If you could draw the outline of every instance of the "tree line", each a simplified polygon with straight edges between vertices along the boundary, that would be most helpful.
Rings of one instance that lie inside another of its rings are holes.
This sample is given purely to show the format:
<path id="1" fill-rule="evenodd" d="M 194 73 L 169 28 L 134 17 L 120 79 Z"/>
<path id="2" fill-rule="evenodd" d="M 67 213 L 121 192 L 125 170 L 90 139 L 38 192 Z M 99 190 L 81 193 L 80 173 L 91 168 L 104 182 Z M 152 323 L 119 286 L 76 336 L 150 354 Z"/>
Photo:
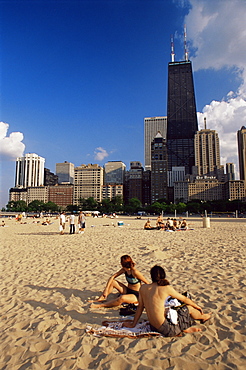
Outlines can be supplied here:
<path id="1" fill-rule="evenodd" d="M 79 212 L 80 210 L 87 211 L 98 211 L 103 214 L 117 213 L 130 214 L 135 214 L 138 212 L 145 212 L 151 214 L 159 214 L 161 213 L 172 214 L 176 213 L 181 214 L 186 212 L 198 214 L 204 214 L 206 210 L 209 214 L 209 212 L 229 213 L 238 211 L 240 213 L 246 212 L 246 202 L 238 200 L 230 201 L 221 200 L 213 201 L 207 201 L 195 200 L 185 203 L 181 201 L 174 203 L 169 202 L 165 199 L 161 199 L 150 205 L 142 205 L 138 198 L 133 198 L 124 203 L 122 197 L 117 196 L 111 200 L 105 198 L 100 202 L 96 201 L 93 197 L 86 198 L 88 199 L 81 198 L 78 205 L 68 205 L 65 210 L 68 212 Z M 5 208 L 1 211 L 24 212 L 47 212 L 51 213 L 60 212 L 65 209 L 52 202 L 45 203 L 38 200 L 33 201 L 27 205 L 25 201 L 19 200 L 21 201 L 9 201 Z"/>

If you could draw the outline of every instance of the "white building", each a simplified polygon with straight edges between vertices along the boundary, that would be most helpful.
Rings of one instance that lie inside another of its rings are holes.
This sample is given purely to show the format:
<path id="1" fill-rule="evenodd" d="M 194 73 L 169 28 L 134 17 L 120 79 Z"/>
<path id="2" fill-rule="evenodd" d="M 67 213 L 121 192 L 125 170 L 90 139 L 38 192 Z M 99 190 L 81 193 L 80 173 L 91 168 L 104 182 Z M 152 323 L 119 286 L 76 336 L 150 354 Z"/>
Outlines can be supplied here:
<path id="1" fill-rule="evenodd" d="M 16 170 L 15 187 L 22 187 L 24 188 L 36 186 L 40 186 L 44 185 L 44 168 L 45 158 L 41 157 L 34 153 L 29 153 L 22 157 L 18 157 L 16 161 Z"/>
<path id="2" fill-rule="evenodd" d="M 119 184 L 123 185 L 125 176 L 126 166 L 122 161 L 109 161 L 104 165 L 105 171 L 105 184 Z"/>

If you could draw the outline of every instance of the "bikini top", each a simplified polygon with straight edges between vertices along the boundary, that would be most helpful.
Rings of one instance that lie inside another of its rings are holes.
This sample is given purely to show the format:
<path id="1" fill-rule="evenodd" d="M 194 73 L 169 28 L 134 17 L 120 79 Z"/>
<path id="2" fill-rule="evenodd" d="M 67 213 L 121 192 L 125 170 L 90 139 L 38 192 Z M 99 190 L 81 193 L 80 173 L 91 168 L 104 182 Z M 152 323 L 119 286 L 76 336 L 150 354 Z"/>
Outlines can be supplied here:
<path id="1" fill-rule="evenodd" d="M 133 274 L 128 275 L 125 271 L 125 276 L 128 283 L 133 285 L 137 284 L 141 282 L 141 280 L 140 280 L 132 275 Z"/>

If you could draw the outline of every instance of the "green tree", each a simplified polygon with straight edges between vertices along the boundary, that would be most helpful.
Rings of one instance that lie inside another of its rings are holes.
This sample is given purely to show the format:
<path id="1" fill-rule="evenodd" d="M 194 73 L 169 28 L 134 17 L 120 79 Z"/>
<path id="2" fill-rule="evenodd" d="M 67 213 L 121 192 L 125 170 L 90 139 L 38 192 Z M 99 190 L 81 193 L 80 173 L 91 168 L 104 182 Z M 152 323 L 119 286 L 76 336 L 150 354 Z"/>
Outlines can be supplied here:
<path id="1" fill-rule="evenodd" d="M 27 211 L 27 205 L 25 201 L 21 200 L 17 201 L 12 201 L 8 202 L 7 206 L 6 204 L 7 211 L 18 212 L 23 212 Z"/>
<path id="2" fill-rule="evenodd" d="M 28 211 L 35 212 L 40 212 L 44 210 L 45 208 L 45 203 L 39 200 L 35 200 L 31 202 L 28 205 Z"/>

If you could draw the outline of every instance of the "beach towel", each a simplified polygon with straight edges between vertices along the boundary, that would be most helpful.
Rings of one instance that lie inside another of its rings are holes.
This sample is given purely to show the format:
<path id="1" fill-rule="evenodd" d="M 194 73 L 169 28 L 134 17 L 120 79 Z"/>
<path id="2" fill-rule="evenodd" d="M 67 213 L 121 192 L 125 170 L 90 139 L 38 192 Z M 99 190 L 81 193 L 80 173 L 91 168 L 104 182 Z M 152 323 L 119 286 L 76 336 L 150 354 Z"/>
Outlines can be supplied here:
<path id="1" fill-rule="evenodd" d="M 137 324 L 136 327 L 132 328 L 127 328 L 122 325 L 124 325 L 124 321 L 104 321 L 101 327 L 97 328 L 92 328 L 91 326 L 87 326 L 86 331 L 88 333 L 98 337 L 104 336 L 109 337 L 119 337 L 137 338 L 155 336 L 163 336 L 159 333 L 151 330 L 149 322 L 147 321 L 142 322 Z"/>

